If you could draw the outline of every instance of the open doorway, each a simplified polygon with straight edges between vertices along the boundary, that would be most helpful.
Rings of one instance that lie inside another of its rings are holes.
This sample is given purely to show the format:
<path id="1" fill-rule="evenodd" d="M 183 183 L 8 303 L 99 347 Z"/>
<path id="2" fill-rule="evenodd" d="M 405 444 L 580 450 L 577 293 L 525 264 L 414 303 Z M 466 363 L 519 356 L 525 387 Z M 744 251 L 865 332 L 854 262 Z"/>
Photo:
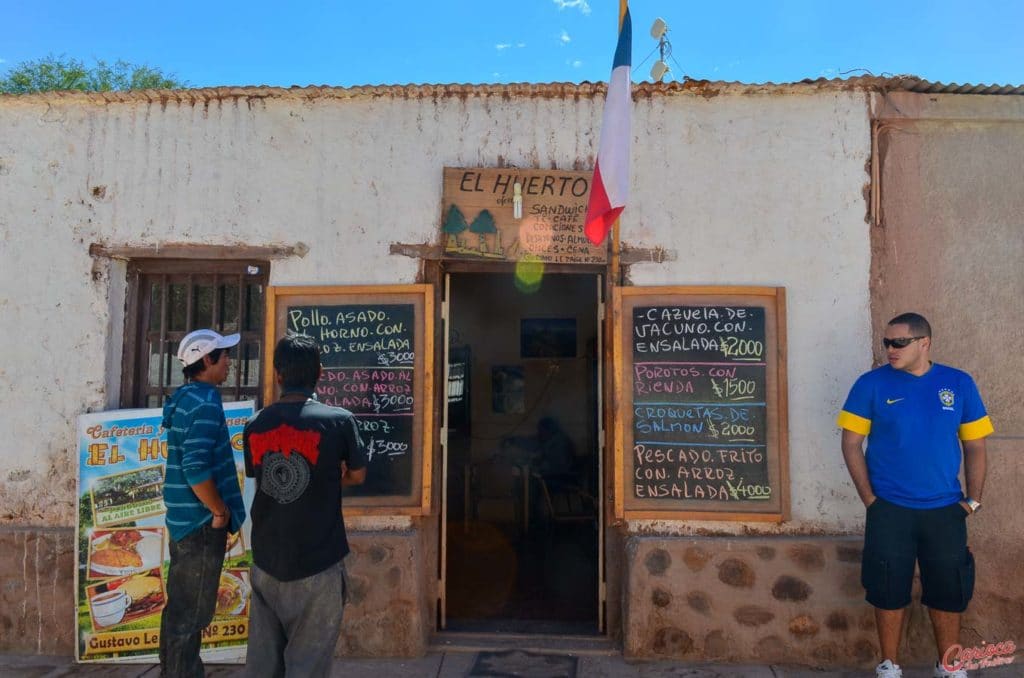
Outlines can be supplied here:
<path id="1" fill-rule="evenodd" d="M 571 634 L 599 633 L 600 398 L 599 275 L 558 273 L 524 281 L 511 271 L 500 273 L 451 273 L 449 280 L 449 356 L 446 520 L 444 628 L 454 631 Z"/>

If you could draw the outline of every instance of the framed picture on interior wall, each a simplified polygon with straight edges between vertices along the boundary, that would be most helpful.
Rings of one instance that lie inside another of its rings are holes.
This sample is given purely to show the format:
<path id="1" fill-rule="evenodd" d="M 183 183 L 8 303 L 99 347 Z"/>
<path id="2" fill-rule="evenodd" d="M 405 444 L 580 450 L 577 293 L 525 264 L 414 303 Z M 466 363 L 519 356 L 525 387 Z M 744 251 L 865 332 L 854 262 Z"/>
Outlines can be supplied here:
<path id="1" fill-rule="evenodd" d="M 492 371 L 492 408 L 495 413 L 510 414 L 524 414 L 526 410 L 525 405 L 525 380 L 523 366 L 493 366 Z"/>
<path id="2" fill-rule="evenodd" d="M 521 358 L 574 358 L 577 354 L 577 330 L 575 318 L 534 318 L 521 320 Z"/>

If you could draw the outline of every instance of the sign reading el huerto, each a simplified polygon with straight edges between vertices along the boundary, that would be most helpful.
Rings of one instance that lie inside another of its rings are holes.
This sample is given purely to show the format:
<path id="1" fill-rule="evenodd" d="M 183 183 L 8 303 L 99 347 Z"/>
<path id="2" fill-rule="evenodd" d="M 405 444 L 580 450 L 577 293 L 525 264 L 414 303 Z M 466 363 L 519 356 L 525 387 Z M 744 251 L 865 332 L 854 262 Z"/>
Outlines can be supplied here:
<path id="1" fill-rule="evenodd" d="M 531 261 L 552 264 L 604 264 L 607 259 L 607 248 L 593 245 L 583 232 L 592 175 L 592 171 L 573 171 L 509 168 L 444 168 L 441 232 L 445 258 L 481 261 Z M 517 217 L 516 200 L 521 203 Z"/>

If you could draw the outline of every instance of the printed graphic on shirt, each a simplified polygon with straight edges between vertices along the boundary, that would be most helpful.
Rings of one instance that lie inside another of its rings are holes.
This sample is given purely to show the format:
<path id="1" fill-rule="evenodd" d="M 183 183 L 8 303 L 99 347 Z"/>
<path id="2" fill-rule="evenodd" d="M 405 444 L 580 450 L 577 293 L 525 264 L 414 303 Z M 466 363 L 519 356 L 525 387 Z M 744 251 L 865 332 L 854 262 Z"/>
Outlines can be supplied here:
<path id="1" fill-rule="evenodd" d="M 287 504 L 295 501 L 301 496 L 308 486 L 311 473 L 309 465 L 302 456 L 296 455 L 285 456 L 277 452 L 268 452 L 264 459 L 260 490 L 273 498 L 280 504 Z"/>
<path id="2" fill-rule="evenodd" d="M 318 461 L 321 433 L 314 431 L 303 431 L 283 423 L 276 428 L 263 433 L 252 433 L 249 438 L 249 447 L 254 466 L 262 467 L 260 478 L 260 490 L 275 499 L 278 503 L 285 504 L 293 502 L 299 498 L 308 487 L 311 475 L 311 468 Z"/>
<path id="3" fill-rule="evenodd" d="M 943 410 L 954 410 L 953 406 L 955 401 L 955 396 L 953 391 L 945 387 L 938 392 L 938 396 L 943 406 Z"/>

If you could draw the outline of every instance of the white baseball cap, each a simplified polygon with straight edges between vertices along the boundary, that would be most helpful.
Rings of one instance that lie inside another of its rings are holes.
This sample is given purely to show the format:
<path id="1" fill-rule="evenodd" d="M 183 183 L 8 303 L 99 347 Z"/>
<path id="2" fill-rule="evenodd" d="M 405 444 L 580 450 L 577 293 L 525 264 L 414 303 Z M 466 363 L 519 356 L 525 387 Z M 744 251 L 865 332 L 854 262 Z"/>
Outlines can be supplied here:
<path id="1" fill-rule="evenodd" d="M 199 329 L 191 332 L 184 337 L 179 345 L 177 356 L 178 360 L 186 367 L 195 363 L 216 349 L 230 348 L 238 344 L 240 340 L 240 333 L 224 336 L 210 329 Z"/>

